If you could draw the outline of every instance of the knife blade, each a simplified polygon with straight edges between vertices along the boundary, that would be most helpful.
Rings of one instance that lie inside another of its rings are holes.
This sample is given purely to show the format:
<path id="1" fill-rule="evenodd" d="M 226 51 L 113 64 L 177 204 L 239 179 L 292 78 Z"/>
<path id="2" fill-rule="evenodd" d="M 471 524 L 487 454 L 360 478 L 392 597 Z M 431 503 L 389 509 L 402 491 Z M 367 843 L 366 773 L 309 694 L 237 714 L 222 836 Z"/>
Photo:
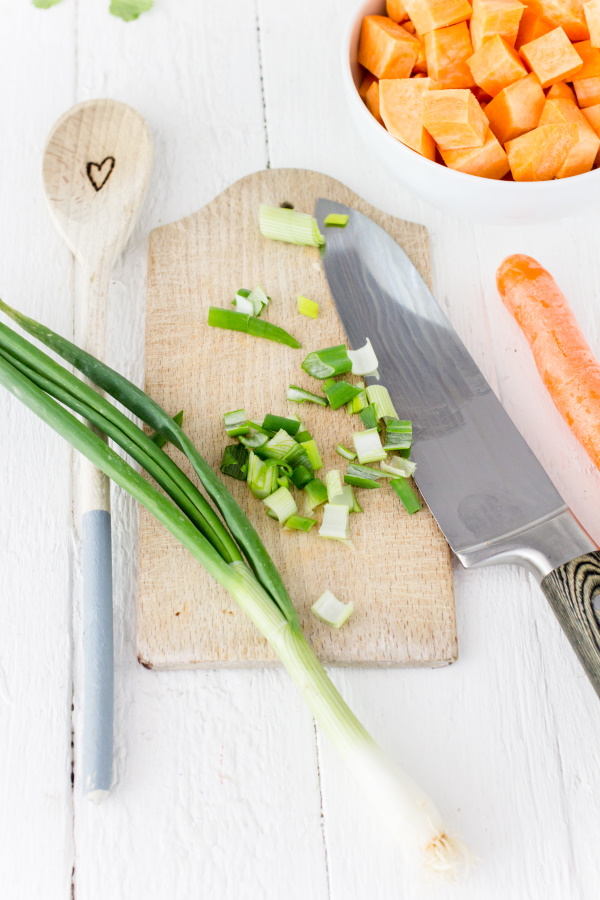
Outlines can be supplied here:
<path id="1" fill-rule="evenodd" d="M 325 199 L 318 199 L 314 214 L 327 241 L 320 251 L 327 281 L 352 350 L 371 340 L 378 359 L 380 377 L 402 418 L 411 419 L 413 428 L 412 460 L 416 462 L 415 480 L 449 545 L 465 567 L 495 564 L 519 564 L 534 573 L 600 697 L 600 607 L 593 598 L 600 587 L 600 553 L 567 506 L 490 387 L 410 259 L 392 237 L 368 217 L 341 204 Z M 350 216 L 345 228 L 325 228 L 323 219 L 332 212 Z"/>

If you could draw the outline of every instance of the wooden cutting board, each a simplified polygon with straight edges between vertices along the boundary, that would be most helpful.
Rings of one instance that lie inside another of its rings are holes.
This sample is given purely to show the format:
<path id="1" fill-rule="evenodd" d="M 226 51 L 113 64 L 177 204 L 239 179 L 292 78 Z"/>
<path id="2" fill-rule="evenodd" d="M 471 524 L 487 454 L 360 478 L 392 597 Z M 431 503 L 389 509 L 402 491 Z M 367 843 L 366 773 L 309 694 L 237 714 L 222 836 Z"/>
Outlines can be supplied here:
<path id="1" fill-rule="evenodd" d="M 351 432 L 363 426 L 343 408 L 335 412 L 307 403 L 300 405 L 286 401 L 287 386 L 291 383 L 316 391 L 319 385 L 299 368 L 307 352 L 346 341 L 316 250 L 263 239 L 258 228 L 258 204 L 287 205 L 312 213 L 317 197 L 327 197 L 361 211 L 383 226 L 402 246 L 426 280 L 430 281 L 429 245 L 426 228 L 380 213 L 338 182 L 317 173 L 298 170 L 266 170 L 241 179 L 193 216 L 152 231 L 149 243 L 146 340 L 146 391 L 170 412 L 184 408 L 184 428 L 216 471 L 228 440 L 222 421 L 223 412 L 242 407 L 249 418 L 261 421 L 266 413 L 298 415 L 317 441 L 325 465 L 319 476 L 333 468 L 344 470 L 346 463 L 334 452 L 337 441 L 352 447 Z M 252 496 L 244 484 L 223 476 L 227 485 L 250 518 L 279 569 L 299 612 L 307 636 L 322 661 L 339 665 L 398 666 L 439 665 L 455 661 L 457 652 L 450 551 L 427 507 L 409 518 L 392 489 L 358 492 L 364 513 L 350 516 L 355 552 L 312 533 L 286 532 L 266 515 L 264 504 Z M 152 516 L 142 508 L 140 526 L 138 618 L 138 657 L 150 668 L 175 668 L 267 665 L 276 661 L 267 643 L 226 593 Z M 207 327 L 208 305 L 229 307 L 238 288 L 260 284 L 273 299 L 265 318 L 289 331 L 303 343 L 300 351 L 273 342 Z M 355 613 L 339 632 L 321 624 L 310 614 L 310 606 L 327 587 L 343 601 L 354 601 Z M 319 302 L 319 319 L 307 319 L 296 312 L 299 292 Z M 194 478 L 185 460 L 178 463 Z"/>

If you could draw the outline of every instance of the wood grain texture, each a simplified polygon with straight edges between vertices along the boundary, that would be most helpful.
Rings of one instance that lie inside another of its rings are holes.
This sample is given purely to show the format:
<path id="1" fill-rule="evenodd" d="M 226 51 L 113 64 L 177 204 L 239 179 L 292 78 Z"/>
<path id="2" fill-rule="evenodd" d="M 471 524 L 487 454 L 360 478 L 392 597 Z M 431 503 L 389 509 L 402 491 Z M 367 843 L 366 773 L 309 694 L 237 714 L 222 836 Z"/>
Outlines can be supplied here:
<path id="1" fill-rule="evenodd" d="M 165 409 L 184 408 L 184 426 L 211 466 L 217 471 L 227 439 L 222 420 L 223 411 L 243 407 L 250 419 L 261 421 L 268 412 L 283 415 L 297 412 L 321 449 L 325 471 L 346 466 L 334 450 L 338 441 L 352 447 L 351 431 L 361 425 L 342 409 L 334 413 L 310 404 L 292 404 L 284 398 L 290 382 L 314 390 L 318 383 L 299 368 L 308 351 L 346 341 L 316 250 L 265 240 L 258 230 L 257 213 L 260 203 L 312 211 L 317 197 L 324 196 L 342 202 L 372 217 L 399 241 L 427 280 L 430 276 L 426 229 L 377 212 L 342 185 L 317 173 L 294 170 L 267 170 L 242 179 L 197 213 L 182 221 L 156 230 L 150 236 L 146 328 L 146 389 Z M 308 638 L 324 662 L 361 665 L 427 665 L 451 662 L 457 654 L 449 548 L 427 508 L 411 518 L 402 508 L 393 492 L 383 489 L 359 494 L 364 513 L 351 519 L 351 530 L 357 553 L 311 534 L 285 532 L 267 517 L 262 502 L 252 497 L 244 483 L 223 479 L 250 518 L 292 593 Z M 272 651 L 227 595 L 150 515 L 141 510 L 138 618 L 138 654 L 145 664 L 156 668 L 262 664 L 276 660 Z M 303 343 L 300 351 L 279 344 L 209 327 L 206 322 L 209 305 L 228 306 L 238 287 L 259 284 L 272 296 L 268 320 L 285 326 Z M 326 587 L 356 608 L 349 623 L 338 632 L 315 620 L 309 608 Z M 301 292 L 320 303 L 317 321 L 297 314 L 297 295 Z"/>

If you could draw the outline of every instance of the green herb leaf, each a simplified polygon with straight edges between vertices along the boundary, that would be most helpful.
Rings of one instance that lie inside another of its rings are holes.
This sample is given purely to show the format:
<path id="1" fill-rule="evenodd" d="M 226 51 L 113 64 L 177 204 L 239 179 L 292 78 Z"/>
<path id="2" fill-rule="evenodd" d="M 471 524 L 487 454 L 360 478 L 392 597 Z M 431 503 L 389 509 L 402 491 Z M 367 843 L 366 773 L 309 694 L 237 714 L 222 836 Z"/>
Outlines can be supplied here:
<path id="1" fill-rule="evenodd" d="M 153 6 L 154 0 L 111 0 L 109 12 L 125 21 L 132 21 L 136 19 L 143 13 L 150 10 Z"/>

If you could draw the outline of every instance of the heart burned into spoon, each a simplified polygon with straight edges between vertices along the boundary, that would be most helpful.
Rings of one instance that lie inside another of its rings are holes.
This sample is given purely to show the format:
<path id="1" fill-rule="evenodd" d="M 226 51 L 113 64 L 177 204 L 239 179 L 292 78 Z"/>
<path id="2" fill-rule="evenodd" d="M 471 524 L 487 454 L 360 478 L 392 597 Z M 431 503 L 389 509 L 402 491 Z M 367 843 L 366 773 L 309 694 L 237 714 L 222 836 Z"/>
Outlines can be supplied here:
<path id="1" fill-rule="evenodd" d="M 101 190 L 108 180 L 115 166 L 115 158 L 111 156 L 107 156 L 100 164 L 92 162 L 88 162 L 86 167 L 87 175 L 92 185 L 97 192 Z"/>

